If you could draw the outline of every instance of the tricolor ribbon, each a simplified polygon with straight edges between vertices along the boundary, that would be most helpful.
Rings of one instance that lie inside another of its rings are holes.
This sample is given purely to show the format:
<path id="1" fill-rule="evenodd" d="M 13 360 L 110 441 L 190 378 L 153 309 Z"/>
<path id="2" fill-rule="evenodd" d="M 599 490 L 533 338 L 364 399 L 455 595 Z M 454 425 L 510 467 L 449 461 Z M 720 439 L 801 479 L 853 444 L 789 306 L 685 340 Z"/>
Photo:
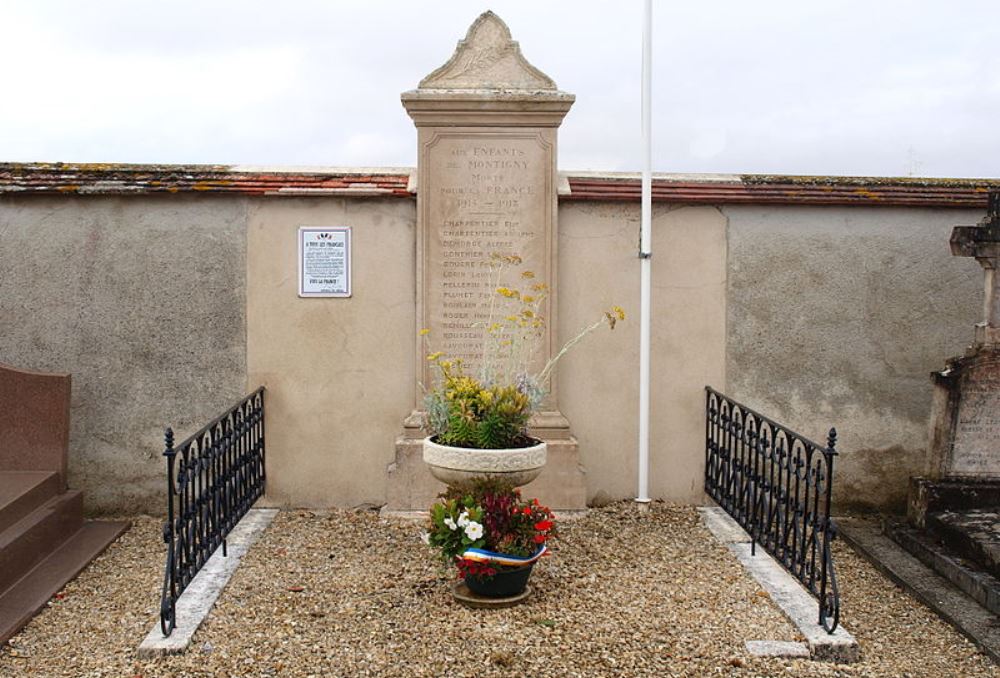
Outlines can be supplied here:
<path id="1" fill-rule="evenodd" d="M 531 556 L 524 557 L 498 553 L 476 548 L 467 549 L 460 557 L 464 559 L 482 563 L 487 563 L 508 566 L 522 566 L 534 563 L 547 552 L 547 548 L 544 544 Z"/>

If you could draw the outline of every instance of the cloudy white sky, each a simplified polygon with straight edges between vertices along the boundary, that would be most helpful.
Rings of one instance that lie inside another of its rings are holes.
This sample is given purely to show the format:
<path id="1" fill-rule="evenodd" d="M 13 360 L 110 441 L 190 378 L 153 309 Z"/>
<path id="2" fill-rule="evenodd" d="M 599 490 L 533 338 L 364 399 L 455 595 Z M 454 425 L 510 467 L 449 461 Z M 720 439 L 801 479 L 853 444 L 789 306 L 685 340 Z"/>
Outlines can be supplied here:
<path id="1" fill-rule="evenodd" d="M 638 170 L 641 162 L 639 126 L 642 0 L 464 0 L 274 1 L 0 0 L 0 40 L 6 60 L 0 85 L 0 161 L 125 162 L 367 166 L 407 166 L 415 164 L 415 132 L 398 96 L 447 59 L 478 13 L 491 8 L 507 22 L 526 57 L 578 98 L 560 130 L 560 168 L 570 170 Z M 1000 0 L 753 0 L 654 0 L 654 166 L 657 171 L 980 177 L 1000 177 Z"/>

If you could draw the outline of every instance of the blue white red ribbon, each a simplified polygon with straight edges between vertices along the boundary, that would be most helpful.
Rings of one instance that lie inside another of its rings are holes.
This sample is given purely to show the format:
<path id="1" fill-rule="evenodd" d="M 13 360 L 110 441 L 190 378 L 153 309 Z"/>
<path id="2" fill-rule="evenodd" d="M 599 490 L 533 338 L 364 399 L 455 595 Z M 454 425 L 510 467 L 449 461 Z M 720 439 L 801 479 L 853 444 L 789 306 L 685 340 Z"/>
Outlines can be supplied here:
<path id="1" fill-rule="evenodd" d="M 547 547 L 543 544 L 536 553 L 531 556 L 524 557 L 492 552 L 483 549 L 469 548 L 462 554 L 461 558 L 481 563 L 487 563 L 508 566 L 524 566 L 535 562 L 547 552 Z"/>

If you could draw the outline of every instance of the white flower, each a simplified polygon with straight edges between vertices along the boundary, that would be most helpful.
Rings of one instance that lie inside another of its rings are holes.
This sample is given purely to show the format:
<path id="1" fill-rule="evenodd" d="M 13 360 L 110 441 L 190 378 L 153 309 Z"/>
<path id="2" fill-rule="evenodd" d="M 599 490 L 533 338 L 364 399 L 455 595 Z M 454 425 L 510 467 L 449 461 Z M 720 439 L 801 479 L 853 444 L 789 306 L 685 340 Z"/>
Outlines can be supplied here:
<path id="1" fill-rule="evenodd" d="M 453 519 L 449 516 L 444 519 L 444 523 L 450 530 L 454 531 L 458 527 Z"/>
<path id="2" fill-rule="evenodd" d="M 467 511 L 463 511 L 460 515 L 457 522 L 457 526 L 464 528 L 468 525 L 470 521 L 469 519 L 469 515 Z"/>
<path id="3" fill-rule="evenodd" d="M 477 540 L 483 536 L 483 527 L 481 524 L 474 521 L 468 521 L 468 523 L 465 527 L 465 535 L 472 540 Z"/>
<path id="4" fill-rule="evenodd" d="M 429 545 L 430 545 L 430 533 L 426 531 L 424 531 L 421 535 L 421 540 L 424 544 Z"/>

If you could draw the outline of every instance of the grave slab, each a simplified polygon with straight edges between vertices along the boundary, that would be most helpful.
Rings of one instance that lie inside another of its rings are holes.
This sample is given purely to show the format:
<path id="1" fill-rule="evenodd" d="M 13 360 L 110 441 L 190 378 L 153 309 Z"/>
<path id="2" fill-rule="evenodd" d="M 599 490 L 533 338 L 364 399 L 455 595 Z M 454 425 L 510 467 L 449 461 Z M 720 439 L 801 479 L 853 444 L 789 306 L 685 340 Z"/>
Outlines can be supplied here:
<path id="1" fill-rule="evenodd" d="M 959 511 L 945 511 L 929 514 L 927 521 L 927 529 L 959 556 L 974 562 L 994 576 L 1000 576 L 1000 506 Z"/>

